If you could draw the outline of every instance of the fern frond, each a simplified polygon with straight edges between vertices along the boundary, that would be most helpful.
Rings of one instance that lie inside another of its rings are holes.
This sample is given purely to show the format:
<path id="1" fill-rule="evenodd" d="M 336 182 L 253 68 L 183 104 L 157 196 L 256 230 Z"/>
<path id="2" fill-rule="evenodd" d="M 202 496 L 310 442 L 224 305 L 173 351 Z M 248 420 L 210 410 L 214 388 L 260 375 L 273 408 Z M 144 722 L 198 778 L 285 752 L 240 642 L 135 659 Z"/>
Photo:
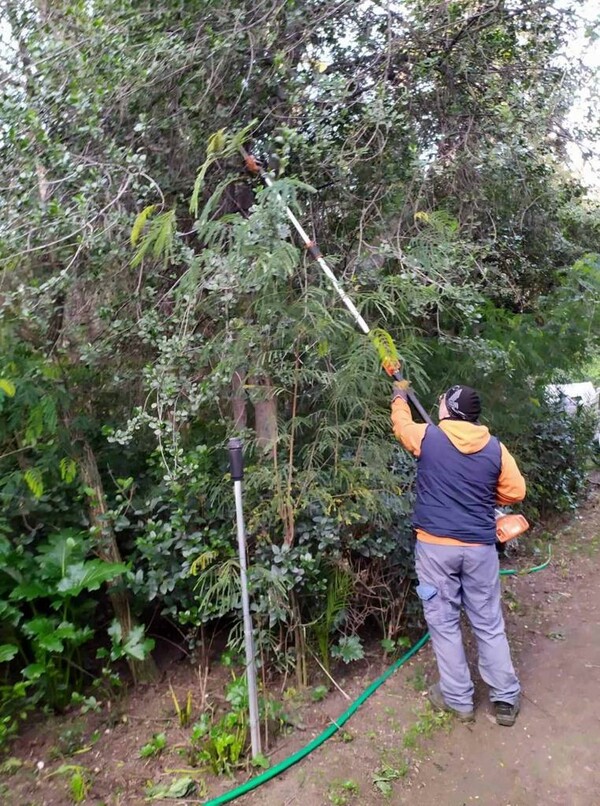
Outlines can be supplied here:
<path id="1" fill-rule="evenodd" d="M 137 215 L 131 231 L 130 239 L 132 246 L 136 245 L 149 217 L 153 214 L 157 207 L 158 206 L 153 204 L 146 207 Z"/>
<path id="2" fill-rule="evenodd" d="M 173 209 L 160 214 L 151 222 L 146 233 L 141 240 L 138 248 L 132 262 L 133 267 L 138 266 L 144 258 L 150 251 L 155 258 L 163 257 L 165 265 L 171 260 L 173 254 L 176 231 L 176 221 L 175 214 L 177 212 Z"/>
<path id="3" fill-rule="evenodd" d="M 206 550 L 199 555 L 192 563 L 190 567 L 190 574 L 197 575 L 199 570 L 203 571 L 216 560 L 218 556 L 218 552 L 214 550 Z"/>
<path id="4" fill-rule="evenodd" d="M 68 484 L 75 480 L 77 472 L 77 466 L 74 460 L 64 457 L 59 461 L 59 469 L 62 480 Z"/>
<path id="5" fill-rule="evenodd" d="M 24 480 L 31 492 L 36 498 L 40 498 L 43 494 L 44 488 L 42 477 L 40 471 L 36 468 L 29 468 L 23 475 Z"/>
<path id="6" fill-rule="evenodd" d="M 9 380 L 4 378 L 0 378 L 0 388 L 6 395 L 13 398 L 16 392 L 16 388 L 13 382 Z"/>

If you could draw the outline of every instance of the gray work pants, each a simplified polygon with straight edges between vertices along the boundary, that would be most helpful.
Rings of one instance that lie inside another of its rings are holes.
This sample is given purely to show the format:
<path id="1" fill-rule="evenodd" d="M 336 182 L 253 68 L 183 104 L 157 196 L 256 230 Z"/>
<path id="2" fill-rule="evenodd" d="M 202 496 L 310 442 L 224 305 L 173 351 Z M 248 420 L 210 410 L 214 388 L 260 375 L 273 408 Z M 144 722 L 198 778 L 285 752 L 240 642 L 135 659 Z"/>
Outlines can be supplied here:
<path id="1" fill-rule="evenodd" d="M 468 546 L 444 546 L 416 541 L 416 569 L 419 582 L 418 592 L 421 599 L 439 669 L 441 691 L 447 705 L 459 711 L 470 711 L 473 707 L 473 686 L 465 654 L 460 626 L 461 605 L 465 610 L 477 640 L 480 675 L 490 688 L 490 700 L 513 704 L 519 699 L 520 687 L 511 659 L 501 608 L 501 594 L 498 556 L 494 545 Z"/>

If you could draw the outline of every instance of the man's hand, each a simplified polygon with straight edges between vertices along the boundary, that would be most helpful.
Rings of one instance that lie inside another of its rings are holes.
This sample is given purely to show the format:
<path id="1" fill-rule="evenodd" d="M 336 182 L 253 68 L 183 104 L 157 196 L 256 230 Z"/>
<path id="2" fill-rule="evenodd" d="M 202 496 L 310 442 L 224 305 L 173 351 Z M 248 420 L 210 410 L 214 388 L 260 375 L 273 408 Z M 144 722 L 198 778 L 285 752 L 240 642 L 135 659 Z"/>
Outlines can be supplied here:
<path id="1" fill-rule="evenodd" d="M 408 390 L 410 385 L 408 381 L 404 379 L 405 380 L 399 381 L 395 381 L 393 385 L 392 402 L 399 398 L 408 403 Z"/>

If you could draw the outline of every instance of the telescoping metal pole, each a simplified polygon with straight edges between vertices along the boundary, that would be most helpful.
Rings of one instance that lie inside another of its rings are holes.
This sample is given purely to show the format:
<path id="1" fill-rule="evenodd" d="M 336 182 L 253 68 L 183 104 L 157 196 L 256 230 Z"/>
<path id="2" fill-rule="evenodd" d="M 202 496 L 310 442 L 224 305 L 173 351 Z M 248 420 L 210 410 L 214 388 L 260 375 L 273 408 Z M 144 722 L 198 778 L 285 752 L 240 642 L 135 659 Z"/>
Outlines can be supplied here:
<path id="1" fill-rule="evenodd" d="M 252 622 L 250 610 L 247 580 L 247 554 L 242 495 L 243 465 L 242 443 L 240 439 L 234 438 L 229 441 L 228 446 L 231 476 L 234 482 L 234 488 L 238 544 L 240 567 L 240 574 L 246 662 L 246 670 L 249 706 L 249 714 L 252 755 L 253 759 L 261 753 L 261 745 L 255 659 Z"/>
<path id="2" fill-rule="evenodd" d="M 323 257 L 318 247 L 310 238 L 298 220 L 279 194 L 278 198 L 281 203 L 289 220 L 297 232 L 307 251 L 317 263 L 346 307 L 361 331 L 367 336 L 371 333 L 371 329 L 339 282 L 335 275 Z M 273 186 L 273 180 L 269 173 L 263 169 L 258 161 L 241 146 L 240 151 L 247 167 L 252 173 L 258 174 L 264 183 L 269 188 Z M 407 396 L 426 423 L 432 421 L 411 388 L 407 388 Z M 397 370 L 393 375 L 394 379 L 399 381 L 404 380 L 401 371 Z"/>

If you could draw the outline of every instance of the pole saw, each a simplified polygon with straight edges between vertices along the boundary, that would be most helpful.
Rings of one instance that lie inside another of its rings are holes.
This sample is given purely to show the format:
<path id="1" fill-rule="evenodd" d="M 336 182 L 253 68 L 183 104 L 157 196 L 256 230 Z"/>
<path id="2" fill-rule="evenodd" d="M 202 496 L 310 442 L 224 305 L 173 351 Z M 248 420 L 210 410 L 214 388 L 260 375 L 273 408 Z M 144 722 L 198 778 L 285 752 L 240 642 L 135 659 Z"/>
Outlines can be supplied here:
<path id="1" fill-rule="evenodd" d="M 400 358 L 392 338 L 386 331 L 369 326 L 339 282 L 336 276 L 323 257 L 317 245 L 308 235 L 288 205 L 278 196 L 287 216 L 303 243 L 306 250 L 317 263 L 328 279 L 361 331 L 371 339 L 386 372 L 393 380 L 404 384 L 408 398 L 425 423 L 433 426 L 434 423 L 403 376 Z M 529 528 L 529 524 L 523 515 L 515 514 L 506 515 L 496 508 L 496 531 L 498 540 L 503 543 L 519 536 Z M 240 151 L 249 172 L 260 177 L 264 184 L 270 188 L 274 184 L 272 176 L 265 170 L 259 160 L 240 146 Z"/>

